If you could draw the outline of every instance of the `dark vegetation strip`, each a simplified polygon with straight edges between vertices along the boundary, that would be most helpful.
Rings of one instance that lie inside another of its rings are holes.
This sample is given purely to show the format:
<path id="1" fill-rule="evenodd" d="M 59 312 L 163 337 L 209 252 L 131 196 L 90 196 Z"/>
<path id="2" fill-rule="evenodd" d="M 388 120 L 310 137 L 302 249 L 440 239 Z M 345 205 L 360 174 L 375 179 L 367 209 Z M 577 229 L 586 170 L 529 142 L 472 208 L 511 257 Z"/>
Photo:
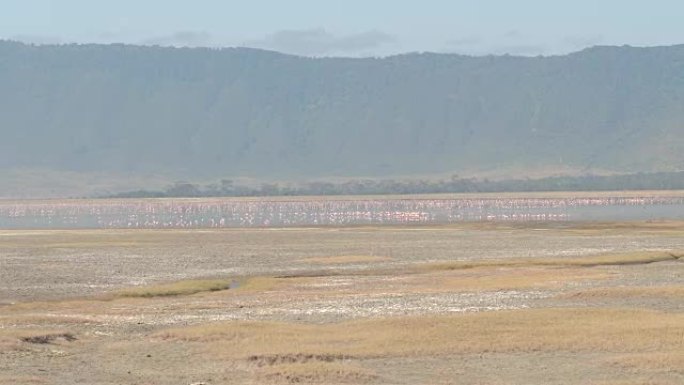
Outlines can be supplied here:
<path id="1" fill-rule="evenodd" d="M 30 343 L 35 344 L 49 344 L 53 342 L 58 339 L 62 339 L 68 342 L 76 341 L 77 339 L 73 334 L 69 333 L 56 333 L 54 334 L 46 334 L 42 335 L 28 336 L 20 338 L 22 342 Z"/>
<path id="2" fill-rule="evenodd" d="M 476 268 L 495 267 L 586 267 L 609 266 L 634 265 L 642 265 L 660 262 L 673 261 L 680 261 L 684 256 L 682 253 L 665 252 L 636 252 L 634 253 L 597 255 L 593 256 L 581 257 L 541 258 L 537 259 L 525 258 L 521 259 L 517 258 L 506 260 L 460 261 L 434 263 L 426 266 L 427 270 L 456 270 Z"/>
<path id="3" fill-rule="evenodd" d="M 349 270 L 319 270 L 276 276 L 277 279 L 298 278 L 310 278 L 334 276 L 375 276 L 388 275 L 400 273 L 405 274 L 423 273 L 427 271 L 438 271 L 461 270 L 480 268 L 510 268 L 533 267 L 589 267 L 627 265 L 642 265 L 660 262 L 675 261 L 684 261 L 684 251 L 682 252 L 640 252 L 617 254 L 608 254 L 578 257 L 544 258 L 518 258 L 487 260 L 448 261 L 418 264 L 413 266 L 407 267 Z"/>
<path id="4" fill-rule="evenodd" d="M 423 180 L 363 179 L 336 183 L 316 181 L 296 184 L 292 183 L 264 183 L 258 186 L 240 185 L 231 180 L 224 179 L 219 182 L 202 185 L 185 182 L 178 182 L 160 191 L 142 190 L 121 193 L 106 197 L 125 198 L 170 197 L 207 197 L 280 196 L 358 195 L 399 194 L 471 193 L 503 192 L 592 191 L 655 190 L 684 190 L 684 171 L 678 172 L 644 173 L 607 176 L 588 175 L 582 176 L 562 176 L 537 179 L 513 179 L 493 181 L 486 179 L 452 177 L 448 179 L 438 180 Z"/>
<path id="5" fill-rule="evenodd" d="M 123 289 L 115 292 L 113 297 L 106 297 L 110 299 L 125 297 L 134 298 L 147 298 L 191 295 L 200 293 L 242 288 L 248 289 L 253 288 L 262 289 L 271 287 L 280 280 L 299 278 L 314 278 L 340 276 L 380 276 L 400 274 L 418 274 L 433 271 L 463 270 L 477 268 L 509 268 L 532 267 L 586 267 L 647 264 L 659 262 L 684 260 L 684 252 L 636 252 L 638 253 L 611 254 L 582 257 L 550 258 L 517 258 L 493 260 L 467 261 L 448 261 L 431 263 L 405 267 L 363 268 L 355 270 L 338 269 L 324 270 L 323 269 L 304 271 L 298 273 L 268 277 L 255 277 L 203 280 L 189 280 L 146 286 L 142 286 Z M 253 284 L 260 279 L 267 281 Z"/>

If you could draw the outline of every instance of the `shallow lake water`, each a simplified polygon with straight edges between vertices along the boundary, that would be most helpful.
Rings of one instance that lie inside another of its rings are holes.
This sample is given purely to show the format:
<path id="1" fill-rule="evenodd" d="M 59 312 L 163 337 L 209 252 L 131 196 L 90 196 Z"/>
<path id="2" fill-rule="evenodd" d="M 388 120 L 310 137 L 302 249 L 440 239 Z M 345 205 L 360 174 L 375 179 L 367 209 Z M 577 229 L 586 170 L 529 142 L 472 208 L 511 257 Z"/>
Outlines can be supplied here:
<path id="1" fill-rule="evenodd" d="M 684 197 L 678 196 L 608 197 L 602 196 L 575 198 L 425 198 L 364 198 L 356 199 L 314 198 L 286 199 L 268 198 L 247 200 L 234 198 L 190 199 L 68 200 L 42 201 L 0 201 L 0 229 L 130 228 L 229 228 L 252 227 L 326 226 L 404 224 L 444 224 L 467 221 L 615 221 L 638 220 L 684 220 Z"/>

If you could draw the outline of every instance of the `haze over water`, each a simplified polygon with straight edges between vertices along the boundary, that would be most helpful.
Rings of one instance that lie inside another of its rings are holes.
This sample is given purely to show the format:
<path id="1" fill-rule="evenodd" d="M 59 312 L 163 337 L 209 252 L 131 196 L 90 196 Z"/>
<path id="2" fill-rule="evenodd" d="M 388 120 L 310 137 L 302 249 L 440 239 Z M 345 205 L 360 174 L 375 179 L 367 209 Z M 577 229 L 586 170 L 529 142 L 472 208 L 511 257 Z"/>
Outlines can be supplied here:
<path id="1" fill-rule="evenodd" d="M 252 199 L 220 198 L 206 199 L 114 200 L 10 201 L 0 203 L 0 229 L 129 228 L 230 228 L 253 227 L 326 226 L 428 224 L 444 224 L 469 221 L 510 221 L 514 222 L 535 221 L 613 221 L 636 220 L 684 220 L 684 197 L 645 197 L 547 198 L 459 198 L 455 199 L 409 198 L 398 199 L 374 198 L 352 199 L 318 198 L 285 199 L 269 198 Z"/>

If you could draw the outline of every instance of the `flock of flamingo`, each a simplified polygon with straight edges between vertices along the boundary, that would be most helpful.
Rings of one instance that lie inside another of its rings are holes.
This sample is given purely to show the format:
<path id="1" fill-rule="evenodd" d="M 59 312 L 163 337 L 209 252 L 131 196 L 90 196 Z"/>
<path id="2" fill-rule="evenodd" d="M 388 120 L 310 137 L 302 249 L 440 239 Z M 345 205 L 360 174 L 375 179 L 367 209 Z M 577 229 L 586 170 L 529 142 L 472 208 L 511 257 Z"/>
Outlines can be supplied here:
<path id="1" fill-rule="evenodd" d="M 154 200 L 73 200 L 51 201 L 0 201 L 0 228 L 214 228 L 237 227 L 318 226 L 450 223 L 462 221 L 562 221 L 576 219 L 572 216 L 584 208 L 609 207 L 627 207 L 663 205 L 684 205 L 684 197 L 598 197 L 594 198 L 476 198 L 442 199 L 419 198 L 411 199 L 335 199 L 321 198 L 280 200 L 271 198 L 248 200 L 235 199 L 177 200 L 166 199 Z"/>

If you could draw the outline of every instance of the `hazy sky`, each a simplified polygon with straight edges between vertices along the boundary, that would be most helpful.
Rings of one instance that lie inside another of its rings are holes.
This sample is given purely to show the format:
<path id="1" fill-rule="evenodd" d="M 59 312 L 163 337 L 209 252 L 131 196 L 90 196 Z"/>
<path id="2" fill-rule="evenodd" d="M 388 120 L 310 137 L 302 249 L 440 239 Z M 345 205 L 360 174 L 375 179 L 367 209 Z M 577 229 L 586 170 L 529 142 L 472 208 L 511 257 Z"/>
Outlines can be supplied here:
<path id="1" fill-rule="evenodd" d="M 452 52 L 471 54 L 506 53 L 523 55 L 554 54 L 578 50 L 593 45 L 621 45 L 652 46 L 684 43 L 684 0 L 470 0 L 414 0 L 252 0 L 248 1 L 206 0 L 1 0 L 0 5 L 0 38 L 39 43 L 91 42 L 104 43 L 116 42 L 184 46 L 250 46 L 306 55 L 377 56 L 404 52 L 423 51 Z"/>

